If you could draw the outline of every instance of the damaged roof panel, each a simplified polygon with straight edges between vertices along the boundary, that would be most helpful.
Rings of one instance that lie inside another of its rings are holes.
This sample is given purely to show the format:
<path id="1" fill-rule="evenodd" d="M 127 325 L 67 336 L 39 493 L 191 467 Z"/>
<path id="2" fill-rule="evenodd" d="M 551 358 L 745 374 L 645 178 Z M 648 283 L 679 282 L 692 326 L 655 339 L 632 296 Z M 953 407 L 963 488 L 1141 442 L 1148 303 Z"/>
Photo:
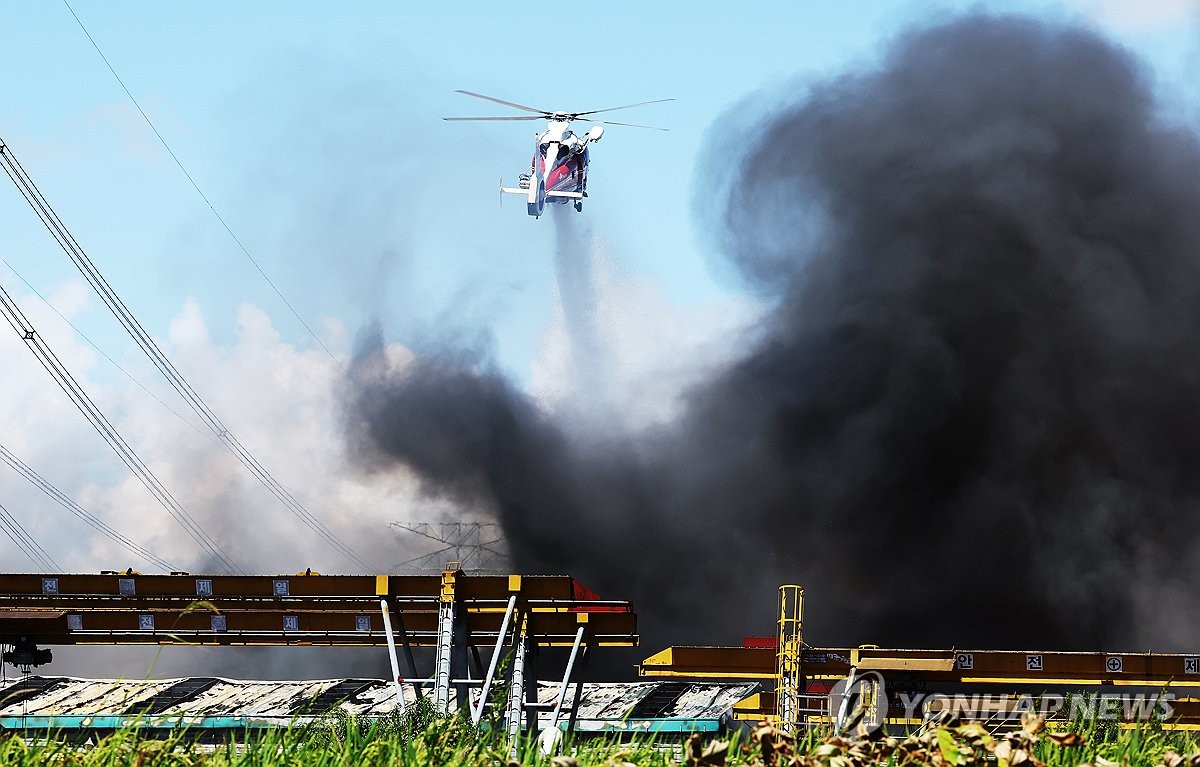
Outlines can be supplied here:
<path id="1" fill-rule="evenodd" d="M 0 727 L 11 729 L 94 727 L 145 726 L 239 727 L 281 726 L 308 721 L 338 709 L 351 716 L 382 717 L 396 710 L 395 685 L 379 679 L 347 679 L 288 681 L 239 681 L 211 677 L 142 681 L 28 677 L 0 684 Z M 722 684 L 648 681 L 627 683 L 584 683 L 576 719 L 579 731 L 602 731 L 716 729 L 728 721 L 733 704 L 758 690 L 756 682 Z M 553 705 L 561 685 L 542 682 L 538 689 L 538 702 Z M 417 689 L 409 682 L 402 686 L 405 706 L 417 701 Z M 575 683 L 567 686 L 561 727 L 566 725 L 566 709 L 574 702 Z M 541 713 L 541 722 L 548 724 L 549 712 Z"/>

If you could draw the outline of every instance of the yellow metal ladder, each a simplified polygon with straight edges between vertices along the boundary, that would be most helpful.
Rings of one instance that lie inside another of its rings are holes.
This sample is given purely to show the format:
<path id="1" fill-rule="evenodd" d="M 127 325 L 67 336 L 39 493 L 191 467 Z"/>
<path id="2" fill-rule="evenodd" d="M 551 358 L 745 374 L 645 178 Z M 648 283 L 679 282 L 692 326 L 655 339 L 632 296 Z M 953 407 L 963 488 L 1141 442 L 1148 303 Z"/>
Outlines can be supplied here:
<path id="1" fill-rule="evenodd" d="M 801 704 L 803 689 L 803 676 L 801 666 L 801 658 L 803 643 L 803 587 L 796 585 L 782 585 L 779 589 L 779 609 L 776 690 L 777 709 L 780 729 L 792 735 L 804 724 Z"/>

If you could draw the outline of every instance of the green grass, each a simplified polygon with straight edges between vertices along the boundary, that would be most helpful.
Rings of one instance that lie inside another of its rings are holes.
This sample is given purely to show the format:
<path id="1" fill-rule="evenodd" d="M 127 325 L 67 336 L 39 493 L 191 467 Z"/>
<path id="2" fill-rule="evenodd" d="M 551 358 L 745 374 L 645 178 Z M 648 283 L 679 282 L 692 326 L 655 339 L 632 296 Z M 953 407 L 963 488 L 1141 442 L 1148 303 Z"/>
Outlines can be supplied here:
<path id="1" fill-rule="evenodd" d="M 911 765 L 1002 767 L 1077 767 L 1081 765 L 1147 767 L 1196 767 L 1200 762 L 1176 756 L 1198 753 L 1200 744 L 1192 733 L 1165 731 L 1153 723 L 1134 729 L 1120 729 L 1092 721 L 1075 721 L 1066 731 L 1051 733 L 1041 728 L 1040 720 L 1032 719 L 1018 732 L 993 734 L 978 725 L 951 722 L 902 739 L 883 736 L 851 738 L 810 731 L 797 741 L 764 724 L 742 740 L 703 740 L 697 735 L 685 743 L 580 738 L 564 747 L 569 757 L 541 756 L 534 738 L 520 741 L 516 764 L 532 767 L 628 767 L 763 765 L 767 767 L 904 767 Z M 438 718 L 429 709 L 411 709 L 404 717 L 368 722 L 345 717 L 328 719 L 317 724 L 251 733 L 217 746 L 197 746 L 192 733 L 182 731 L 165 739 L 152 739 L 133 729 L 115 733 L 94 744 L 80 745 L 49 737 L 30 740 L 11 734 L 0 739 L 0 766 L 19 767 L 50 765 L 77 767 L 366 767 L 386 765 L 400 767 L 503 767 L 510 764 L 509 750 L 501 731 L 477 729 L 461 717 Z"/>

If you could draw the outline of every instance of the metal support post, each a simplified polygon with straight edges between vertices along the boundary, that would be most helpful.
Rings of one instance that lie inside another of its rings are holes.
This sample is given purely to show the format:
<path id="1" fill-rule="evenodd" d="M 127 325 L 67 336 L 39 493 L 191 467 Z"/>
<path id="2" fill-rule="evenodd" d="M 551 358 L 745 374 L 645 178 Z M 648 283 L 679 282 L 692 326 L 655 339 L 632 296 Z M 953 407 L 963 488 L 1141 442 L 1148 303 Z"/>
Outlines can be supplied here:
<path id="1" fill-rule="evenodd" d="M 509 755 L 511 759 L 516 759 L 525 690 L 525 666 L 528 649 L 527 642 L 527 614 L 523 614 L 517 619 L 516 628 L 509 694 L 505 717 L 509 746 Z"/>
<path id="2" fill-rule="evenodd" d="M 515 609 L 517 597 L 515 594 L 510 597 L 487 671 L 483 679 L 483 685 L 478 707 L 472 711 L 472 722 L 477 725 L 480 721 L 486 704 L 501 652 L 507 637 L 508 627 Z"/>
<path id="3" fill-rule="evenodd" d="M 840 733 L 843 728 L 848 710 L 851 697 L 853 691 L 856 674 L 857 658 L 856 650 L 853 654 L 854 665 L 850 667 L 849 672 L 845 680 L 845 686 L 841 698 L 835 722 L 835 732 Z"/>
<path id="4" fill-rule="evenodd" d="M 586 626 L 581 624 L 577 630 L 576 636 L 568 660 L 556 699 L 549 727 L 557 730 L 566 693 L 566 689 L 573 672 L 575 663 L 583 638 Z M 585 618 L 587 614 L 581 614 L 580 618 Z"/>
<path id="5" fill-rule="evenodd" d="M 540 650 L 535 642 L 528 645 L 527 661 L 525 671 L 525 683 L 526 695 L 525 700 L 526 720 L 526 728 L 528 733 L 538 733 L 540 729 L 540 710 L 538 706 L 539 700 L 539 683 L 537 657 Z M 532 621 L 532 617 L 527 614 L 527 621 Z"/>
<path id="6" fill-rule="evenodd" d="M 396 627 L 398 631 L 401 643 L 410 672 L 408 677 L 413 681 L 418 677 L 418 673 L 410 642 L 408 636 L 405 625 L 402 611 L 398 611 L 395 617 Z M 414 690 L 417 697 L 423 699 L 424 695 L 422 685 L 414 681 Z"/>
<path id="7" fill-rule="evenodd" d="M 396 711 L 402 711 L 405 707 L 402 685 L 400 679 L 399 665 L 396 651 L 396 647 L 389 612 L 389 608 L 386 599 L 381 599 L 380 604 L 386 636 L 392 673 L 392 680 L 395 686 L 396 696 Z"/>
<path id="8" fill-rule="evenodd" d="M 567 729 L 568 733 L 573 733 L 575 729 L 583 688 L 583 683 L 582 679 L 577 679 L 575 683 L 575 690 L 573 698 L 572 706 L 569 713 Z M 581 665 L 586 667 L 591 654 L 591 646 L 584 646 Z"/>
<path id="9" fill-rule="evenodd" d="M 437 643 L 435 666 L 435 692 L 434 699 L 436 712 L 442 716 L 449 714 L 449 698 L 451 674 L 451 664 L 456 624 L 455 601 L 456 603 L 455 584 L 457 572 L 453 570 L 447 570 L 442 573 L 438 607 L 438 620 Z"/>
<path id="10" fill-rule="evenodd" d="M 469 636 L 466 611 L 457 611 L 453 623 L 453 640 L 451 648 L 451 670 L 455 692 L 456 707 L 463 712 L 469 711 L 471 682 L 475 681 L 471 675 L 469 659 Z"/>

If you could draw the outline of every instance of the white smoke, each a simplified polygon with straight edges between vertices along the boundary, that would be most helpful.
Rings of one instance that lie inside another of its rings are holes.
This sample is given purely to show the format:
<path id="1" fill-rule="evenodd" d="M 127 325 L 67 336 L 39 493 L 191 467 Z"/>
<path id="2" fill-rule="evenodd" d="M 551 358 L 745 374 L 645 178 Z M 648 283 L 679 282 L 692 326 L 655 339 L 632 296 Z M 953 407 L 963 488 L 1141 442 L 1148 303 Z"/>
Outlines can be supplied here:
<path id="1" fill-rule="evenodd" d="M 1200 21 L 1200 4 L 1193 0 L 1066 0 L 1067 6 L 1083 12 L 1103 23 L 1114 27 L 1140 31 L 1154 31 Z"/>
<path id="2" fill-rule="evenodd" d="M 418 494 L 416 481 L 402 472 L 366 474 L 355 470 L 346 455 L 336 394 L 343 377 L 349 336 L 339 322 L 326 321 L 323 342 L 340 357 L 336 361 L 320 349 L 303 349 L 283 340 L 261 308 L 245 303 L 237 310 L 235 339 L 226 345 L 213 341 L 197 303 L 188 300 L 158 344 L 233 433 L 324 524 L 382 572 L 410 555 L 403 540 L 389 532 L 389 522 L 400 519 L 439 520 L 453 511 Z M 188 511 L 241 567 L 250 572 L 353 572 L 359 569 L 328 548 L 233 458 L 134 349 L 121 361 L 122 366 L 163 401 L 158 403 L 91 348 L 39 299 L 9 287 L 41 335 L 136 451 Z M 0 335 L 0 359 L 4 371 L 0 404 L 3 444 L 52 483 L 106 523 L 167 560 L 193 572 L 204 567 L 195 544 L 130 473 L 52 381 L 7 324 Z M 131 567 L 146 571 L 148 565 L 81 523 L 6 466 L 0 466 L 0 500 L 66 571 L 86 572 Z M 89 309 L 83 286 L 70 282 L 49 298 L 66 317 L 73 317 Z M 0 568 L 12 572 L 33 567 L 16 546 L 0 538 Z M 392 345 L 388 354 L 402 364 L 409 354 L 403 346 Z"/>

